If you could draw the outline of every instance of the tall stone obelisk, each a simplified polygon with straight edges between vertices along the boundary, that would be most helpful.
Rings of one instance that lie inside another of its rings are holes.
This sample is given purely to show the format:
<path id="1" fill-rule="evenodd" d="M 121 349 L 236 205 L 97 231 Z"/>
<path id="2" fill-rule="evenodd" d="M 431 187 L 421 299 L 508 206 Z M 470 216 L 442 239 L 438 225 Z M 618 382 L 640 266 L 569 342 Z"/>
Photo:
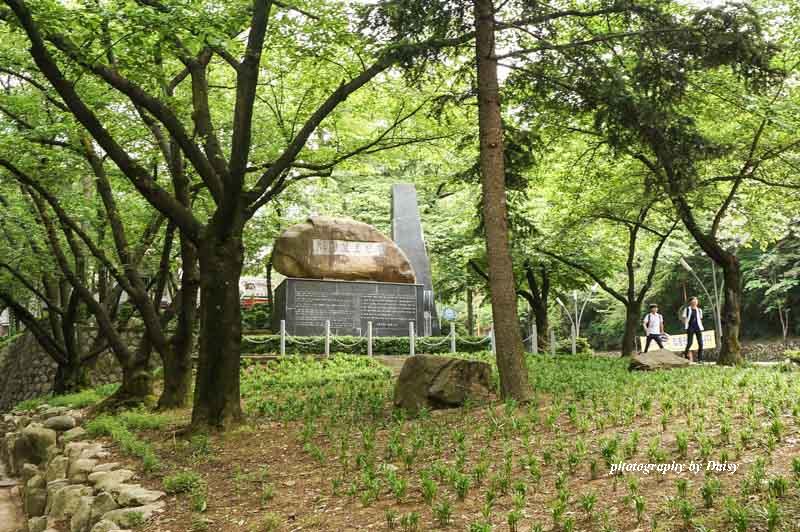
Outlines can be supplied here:
<path id="1" fill-rule="evenodd" d="M 409 259 L 417 277 L 417 282 L 424 287 L 423 305 L 426 318 L 424 331 L 419 331 L 419 335 L 439 335 L 439 322 L 435 304 L 430 263 L 425 244 L 415 185 L 407 183 L 400 183 L 392 185 L 392 238 L 405 253 Z"/>

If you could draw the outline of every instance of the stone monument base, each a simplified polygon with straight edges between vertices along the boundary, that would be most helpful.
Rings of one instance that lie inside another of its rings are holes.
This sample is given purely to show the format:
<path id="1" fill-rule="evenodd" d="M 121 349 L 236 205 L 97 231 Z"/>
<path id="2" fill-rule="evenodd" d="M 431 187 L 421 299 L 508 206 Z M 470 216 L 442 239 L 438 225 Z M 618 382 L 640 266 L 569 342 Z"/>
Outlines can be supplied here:
<path id="1" fill-rule="evenodd" d="M 430 335 L 430 324 L 426 324 L 424 304 L 424 287 L 420 284 L 287 278 L 275 290 L 272 324 L 274 330 L 279 330 L 281 320 L 285 320 L 287 333 L 296 336 L 321 336 L 325 334 L 325 321 L 330 320 L 331 335 L 344 336 L 367 336 L 368 322 L 372 322 L 372 336 L 409 336 L 409 322 L 415 323 L 415 333 L 419 336 Z"/>

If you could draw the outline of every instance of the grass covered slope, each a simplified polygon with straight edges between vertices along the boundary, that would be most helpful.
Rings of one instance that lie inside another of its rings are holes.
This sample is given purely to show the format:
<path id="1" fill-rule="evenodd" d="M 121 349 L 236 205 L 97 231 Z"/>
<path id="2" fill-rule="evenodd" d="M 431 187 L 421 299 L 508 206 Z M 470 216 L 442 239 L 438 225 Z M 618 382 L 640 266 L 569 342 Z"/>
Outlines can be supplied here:
<path id="1" fill-rule="evenodd" d="M 669 372 L 629 373 L 624 360 L 596 357 L 530 357 L 529 371 L 537 396 L 531 405 L 505 403 L 433 412 L 409 420 L 391 407 L 392 374 L 376 360 L 344 355 L 325 360 L 295 358 L 243 367 L 242 391 L 249 422 L 230 434 L 181 438 L 176 432 L 188 421 L 188 412 L 176 412 L 151 421 L 152 414 L 137 412 L 94 422 L 119 443 L 119 456 L 145 470 L 145 483 L 172 493 L 168 511 L 142 530 L 215 530 L 219 531 L 322 530 L 584 530 L 735 530 L 740 531 L 795 530 L 800 519 L 800 383 L 796 374 L 765 368 L 693 367 Z M 621 464 L 683 464 L 684 471 L 608 473 Z M 123 441 L 131 436 L 149 449 Z M 462 355 L 491 361 L 489 354 Z"/>

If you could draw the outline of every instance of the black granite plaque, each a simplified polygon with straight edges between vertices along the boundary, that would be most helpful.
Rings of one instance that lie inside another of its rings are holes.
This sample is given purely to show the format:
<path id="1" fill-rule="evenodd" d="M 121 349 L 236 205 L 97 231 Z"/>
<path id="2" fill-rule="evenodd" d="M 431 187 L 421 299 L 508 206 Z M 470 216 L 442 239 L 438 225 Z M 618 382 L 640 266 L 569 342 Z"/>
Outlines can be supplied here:
<path id="1" fill-rule="evenodd" d="M 373 336 L 409 336 L 409 322 L 414 322 L 418 336 L 424 335 L 424 286 L 416 284 L 286 278 L 275 290 L 275 307 L 273 313 L 273 328 L 278 332 L 281 320 L 285 320 L 287 333 L 296 336 L 317 336 L 324 335 L 326 320 L 330 320 L 332 335 L 366 336 L 368 322 L 372 322 Z"/>

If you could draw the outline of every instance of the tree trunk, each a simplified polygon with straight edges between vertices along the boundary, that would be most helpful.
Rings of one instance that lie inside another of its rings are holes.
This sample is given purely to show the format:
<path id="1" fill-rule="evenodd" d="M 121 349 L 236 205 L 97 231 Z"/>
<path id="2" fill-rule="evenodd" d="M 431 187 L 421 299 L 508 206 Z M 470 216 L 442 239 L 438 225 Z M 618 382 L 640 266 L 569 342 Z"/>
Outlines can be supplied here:
<path id="1" fill-rule="evenodd" d="M 638 341 L 642 308 L 640 302 L 626 303 L 626 312 L 625 327 L 622 342 L 622 356 L 627 358 L 639 352 Z"/>
<path id="2" fill-rule="evenodd" d="M 141 340 L 136 352 L 126 360 L 120 362 L 122 373 L 122 381 L 117 391 L 95 407 L 99 411 L 136 407 L 146 402 L 153 394 L 152 372 L 150 366 L 150 358 L 152 351 L 152 346 L 146 334 Z"/>
<path id="3" fill-rule="evenodd" d="M 467 288 L 466 291 L 467 320 L 466 326 L 467 326 L 468 335 L 473 336 L 475 335 L 475 324 L 474 309 L 473 292 L 472 288 Z"/>
<path id="4" fill-rule="evenodd" d="M 176 331 L 170 341 L 169 356 L 163 359 L 164 367 L 164 387 L 158 403 L 158 409 L 182 408 L 188 404 L 191 387 L 192 373 L 192 354 L 194 343 L 194 330 L 197 314 L 197 297 L 199 286 L 199 272 L 197 262 L 197 249 L 192 242 L 181 233 L 180 240 L 183 271 L 177 305 L 178 311 Z"/>
<path id="5" fill-rule="evenodd" d="M 737 365 L 743 362 L 739 338 L 741 322 L 741 307 L 742 295 L 741 272 L 739 260 L 735 255 L 730 255 L 726 262 L 722 264 L 725 286 L 724 298 L 722 310 L 722 336 L 718 364 L 723 365 Z"/>
<path id="6" fill-rule="evenodd" d="M 84 365 L 79 362 L 70 361 L 72 363 L 64 364 L 58 364 L 54 381 L 53 391 L 55 395 L 61 395 L 78 392 L 83 389 L 88 385 L 88 381 Z"/>
<path id="7" fill-rule="evenodd" d="M 497 69 L 497 61 L 494 55 L 494 12 L 492 0 L 475 0 L 476 45 L 480 142 L 480 161 L 483 191 L 483 213 L 486 238 L 493 320 L 501 396 L 506 399 L 530 401 L 532 391 L 528 382 L 528 375 L 524 357 L 524 348 L 519 327 L 516 287 L 509 245 L 505 180 L 503 137 Z"/>
<path id="8" fill-rule="evenodd" d="M 540 309 L 542 308 L 537 309 L 532 306 L 532 309 L 537 329 L 537 341 L 540 351 L 546 351 L 549 346 L 549 323 L 547 310 L 546 308 Z"/>
<path id="9" fill-rule="evenodd" d="M 244 253 L 240 228 L 217 228 L 218 222 L 211 221 L 203 236 L 199 249 L 200 284 L 201 290 L 199 357 L 192 417 L 192 425 L 196 428 L 225 429 L 239 422 L 242 416 L 239 383 L 241 334 L 241 313 L 239 295 L 239 278 L 242 270 Z"/>

